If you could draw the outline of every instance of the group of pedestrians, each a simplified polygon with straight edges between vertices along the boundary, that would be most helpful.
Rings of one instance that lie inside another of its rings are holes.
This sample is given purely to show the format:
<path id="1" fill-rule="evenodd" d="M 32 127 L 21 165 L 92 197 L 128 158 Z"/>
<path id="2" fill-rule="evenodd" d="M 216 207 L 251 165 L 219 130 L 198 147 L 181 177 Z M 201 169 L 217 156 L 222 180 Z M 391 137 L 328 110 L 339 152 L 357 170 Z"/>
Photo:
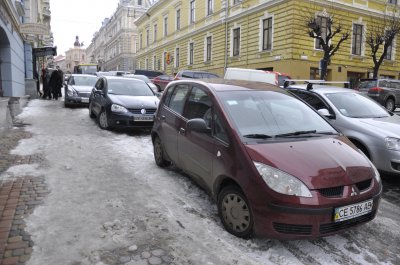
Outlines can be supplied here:
<path id="1" fill-rule="evenodd" d="M 63 85 L 64 79 L 64 74 L 62 70 L 57 65 L 56 70 L 52 71 L 52 72 L 48 69 L 42 68 L 42 72 L 43 94 L 39 95 L 44 99 L 53 99 L 58 100 L 58 98 L 62 96 L 61 89 Z"/>

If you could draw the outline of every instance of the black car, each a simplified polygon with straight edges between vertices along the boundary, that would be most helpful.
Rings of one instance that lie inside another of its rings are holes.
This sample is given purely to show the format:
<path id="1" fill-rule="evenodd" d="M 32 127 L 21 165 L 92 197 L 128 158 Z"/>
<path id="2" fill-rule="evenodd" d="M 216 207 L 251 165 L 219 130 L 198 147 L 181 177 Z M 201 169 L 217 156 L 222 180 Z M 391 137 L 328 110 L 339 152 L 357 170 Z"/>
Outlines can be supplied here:
<path id="1" fill-rule="evenodd" d="M 159 100 L 149 86 L 143 81 L 135 79 L 111 76 L 101 76 L 92 90 L 89 100 L 89 114 L 91 118 L 97 118 L 99 126 L 103 129 L 122 128 L 126 128 L 149 129 L 153 127 L 154 115 L 158 106 Z"/>
<path id="2" fill-rule="evenodd" d="M 88 105 L 89 101 L 89 97 L 92 90 L 97 80 L 97 77 L 93 75 L 75 74 L 71 74 L 64 85 L 64 96 L 65 100 L 64 101 L 65 107 L 77 106 L 82 105 Z"/>

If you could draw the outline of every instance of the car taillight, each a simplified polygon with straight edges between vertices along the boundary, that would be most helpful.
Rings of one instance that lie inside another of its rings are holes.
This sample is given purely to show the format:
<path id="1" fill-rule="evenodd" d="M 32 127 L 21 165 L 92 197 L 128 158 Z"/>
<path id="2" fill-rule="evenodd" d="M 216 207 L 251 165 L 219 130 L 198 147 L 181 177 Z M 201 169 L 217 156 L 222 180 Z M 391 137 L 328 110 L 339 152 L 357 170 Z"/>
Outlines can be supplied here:
<path id="1" fill-rule="evenodd" d="M 381 89 L 383 88 L 378 87 L 374 87 L 372 88 L 371 89 L 370 87 L 369 92 L 378 93 L 383 90 Z"/>

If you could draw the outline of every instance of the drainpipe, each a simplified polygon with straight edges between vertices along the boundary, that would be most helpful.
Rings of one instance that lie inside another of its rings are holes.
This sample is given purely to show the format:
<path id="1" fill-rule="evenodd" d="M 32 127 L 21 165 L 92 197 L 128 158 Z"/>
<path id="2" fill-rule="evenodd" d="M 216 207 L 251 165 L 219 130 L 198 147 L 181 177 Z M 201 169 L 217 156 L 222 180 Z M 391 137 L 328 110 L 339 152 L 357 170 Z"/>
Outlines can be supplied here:
<path id="1" fill-rule="evenodd" d="M 225 48 L 224 65 L 224 74 L 225 74 L 227 66 L 228 66 L 228 54 L 227 56 L 228 50 L 228 20 L 229 2 L 231 0 L 225 0 Z"/>

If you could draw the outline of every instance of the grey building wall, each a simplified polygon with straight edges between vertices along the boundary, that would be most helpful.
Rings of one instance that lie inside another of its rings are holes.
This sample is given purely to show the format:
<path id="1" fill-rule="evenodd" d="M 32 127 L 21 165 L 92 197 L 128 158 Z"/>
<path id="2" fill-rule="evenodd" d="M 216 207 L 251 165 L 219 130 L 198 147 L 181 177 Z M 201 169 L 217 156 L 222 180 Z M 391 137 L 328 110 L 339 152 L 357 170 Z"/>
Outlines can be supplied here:
<path id="1" fill-rule="evenodd" d="M 20 97 L 25 95 L 25 63 L 24 46 L 23 41 L 17 32 L 10 26 L 11 22 L 7 20 L 9 16 L 2 16 L 2 19 L 0 19 L 0 42 L 1 74 L 1 80 L 2 84 L 3 96 L 8 97 Z M 5 13 L 5 9 L 1 9 L 1 12 Z"/>

